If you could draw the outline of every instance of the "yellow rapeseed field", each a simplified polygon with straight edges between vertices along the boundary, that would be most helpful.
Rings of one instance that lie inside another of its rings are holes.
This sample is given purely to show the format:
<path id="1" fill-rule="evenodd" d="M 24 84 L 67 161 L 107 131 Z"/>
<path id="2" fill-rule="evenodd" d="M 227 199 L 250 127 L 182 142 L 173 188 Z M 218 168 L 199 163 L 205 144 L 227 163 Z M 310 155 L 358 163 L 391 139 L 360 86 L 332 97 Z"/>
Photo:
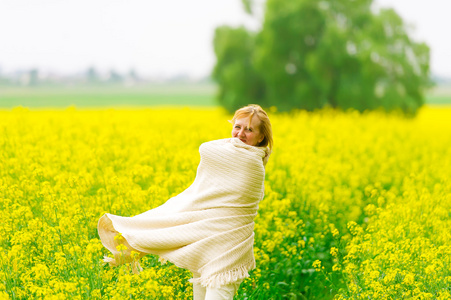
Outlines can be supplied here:
<path id="1" fill-rule="evenodd" d="M 275 146 L 266 169 L 265 194 L 256 219 L 254 249 L 258 266 L 243 283 L 236 299 L 451 299 L 451 108 L 422 108 L 416 118 L 405 118 L 395 114 L 343 112 L 325 110 L 313 113 L 270 114 L 273 125 Z M 232 117 L 219 109 L 194 109 L 180 108 L 80 110 L 73 108 L 62 110 L 32 110 L 16 108 L 0 112 L 0 299 L 190 299 L 193 291 L 188 281 L 192 274 L 169 263 L 162 265 L 155 256 L 145 256 L 142 263 L 144 270 L 139 276 L 132 273 L 128 265 L 111 269 L 100 260 L 108 252 L 100 243 L 96 228 L 99 217 L 106 212 L 126 216 L 132 216 L 157 206 L 187 188 L 194 179 L 199 160 L 198 147 L 203 142 L 230 136 L 231 126 L 227 121 Z"/>

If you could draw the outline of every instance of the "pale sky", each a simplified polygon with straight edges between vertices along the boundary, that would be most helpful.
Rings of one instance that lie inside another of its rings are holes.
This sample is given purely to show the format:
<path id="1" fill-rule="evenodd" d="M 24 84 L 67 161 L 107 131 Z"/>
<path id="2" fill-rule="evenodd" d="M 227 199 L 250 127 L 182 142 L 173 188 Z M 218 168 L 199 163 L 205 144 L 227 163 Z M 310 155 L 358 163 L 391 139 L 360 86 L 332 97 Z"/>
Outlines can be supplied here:
<path id="1" fill-rule="evenodd" d="M 3 73 L 21 69 L 38 68 L 43 71 L 62 73 L 84 72 L 88 67 L 93 66 L 102 71 L 113 69 L 120 72 L 126 72 L 133 68 L 140 74 L 159 76 L 173 76 L 179 74 L 188 74 L 194 77 L 202 77 L 209 74 L 215 63 L 212 41 L 215 28 L 220 25 L 228 25 L 235 26 L 243 24 L 252 29 L 258 28 L 258 20 L 247 15 L 243 12 L 241 0 L 102 0 L 0 0 L 0 69 Z M 451 0 L 375 0 L 375 3 L 385 7 L 393 7 L 404 18 L 406 22 L 415 26 L 414 36 L 419 40 L 424 41 L 431 47 L 431 69 L 434 74 L 451 77 L 451 42 L 446 31 L 451 27 Z"/>

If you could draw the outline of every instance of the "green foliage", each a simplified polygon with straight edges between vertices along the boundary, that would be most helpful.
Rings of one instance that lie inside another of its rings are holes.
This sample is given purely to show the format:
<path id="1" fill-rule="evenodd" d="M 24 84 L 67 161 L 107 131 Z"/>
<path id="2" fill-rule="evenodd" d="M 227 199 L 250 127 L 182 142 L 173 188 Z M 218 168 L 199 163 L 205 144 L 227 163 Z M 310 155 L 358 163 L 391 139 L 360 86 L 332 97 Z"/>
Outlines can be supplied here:
<path id="1" fill-rule="evenodd" d="M 259 104 L 263 101 L 264 89 L 263 82 L 261 78 L 253 67 L 252 62 L 252 54 L 255 47 L 255 37 L 242 27 L 234 29 L 224 26 L 216 29 L 214 41 L 214 47 L 218 62 L 213 71 L 213 78 L 220 83 L 219 92 L 219 100 L 220 104 L 230 111 L 234 111 L 245 103 L 249 103 L 258 100 Z"/>
<path id="2" fill-rule="evenodd" d="M 252 12 L 252 1 L 250 0 L 242 0 L 242 3 L 244 8 L 247 13 L 251 14 Z"/>
<path id="3" fill-rule="evenodd" d="M 343 0 L 328 1 L 310 0 L 268 0 L 262 30 L 254 35 L 243 28 L 234 29 L 226 27 L 217 28 L 215 39 L 215 49 L 217 61 L 213 76 L 220 85 L 219 102 L 229 110 L 251 103 L 277 107 L 283 112 L 294 108 L 312 110 L 326 106 L 344 109 L 354 108 L 360 111 L 382 108 L 389 111 L 400 109 L 407 114 L 414 114 L 424 102 L 424 89 L 429 86 L 429 49 L 427 45 L 413 41 L 409 36 L 401 18 L 391 9 L 382 10 L 376 14 L 371 10 L 372 0 L 355 0 L 351 2 Z M 252 4 L 246 0 L 246 7 Z"/>

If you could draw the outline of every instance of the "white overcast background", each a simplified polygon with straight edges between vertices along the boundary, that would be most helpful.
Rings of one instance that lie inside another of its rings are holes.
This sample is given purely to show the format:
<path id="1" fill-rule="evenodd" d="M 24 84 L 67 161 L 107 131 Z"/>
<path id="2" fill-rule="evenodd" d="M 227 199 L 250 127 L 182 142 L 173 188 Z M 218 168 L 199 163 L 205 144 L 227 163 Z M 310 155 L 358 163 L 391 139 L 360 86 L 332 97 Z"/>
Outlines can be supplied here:
<path id="1" fill-rule="evenodd" d="M 98 0 L 0 0 L 0 72 L 5 73 L 33 68 L 46 72 L 54 72 L 64 74 L 83 72 L 91 65 L 102 71 L 115 70 L 119 72 L 127 72 L 133 68 L 141 75 L 168 77 L 184 74 L 196 78 L 200 78 L 209 75 L 215 62 L 212 42 L 215 28 L 220 25 L 238 26 L 242 24 L 251 29 L 257 29 L 260 22 L 244 13 L 241 0 Z M 431 69 L 433 74 L 451 78 L 451 41 L 447 32 L 451 27 L 451 0 L 374 0 L 377 7 L 392 7 L 401 15 L 406 22 L 414 27 L 413 35 L 417 40 L 426 42 L 431 47 Z"/>

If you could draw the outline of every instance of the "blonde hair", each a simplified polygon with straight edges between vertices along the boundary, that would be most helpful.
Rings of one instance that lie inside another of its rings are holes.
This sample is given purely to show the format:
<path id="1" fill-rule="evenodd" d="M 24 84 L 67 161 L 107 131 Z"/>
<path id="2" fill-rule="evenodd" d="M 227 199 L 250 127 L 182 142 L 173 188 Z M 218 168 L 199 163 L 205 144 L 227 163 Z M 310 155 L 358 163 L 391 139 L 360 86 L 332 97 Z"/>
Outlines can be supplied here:
<path id="1" fill-rule="evenodd" d="M 249 105 L 241 108 L 236 111 L 233 117 L 232 122 L 233 124 L 238 119 L 249 117 L 249 122 L 248 127 L 250 127 L 252 119 L 254 115 L 258 117 L 260 121 L 259 130 L 264 136 L 263 140 L 256 146 L 263 147 L 268 147 L 271 152 L 273 146 L 272 129 L 271 124 L 267 114 L 259 105 L 253 104 Z"/>

